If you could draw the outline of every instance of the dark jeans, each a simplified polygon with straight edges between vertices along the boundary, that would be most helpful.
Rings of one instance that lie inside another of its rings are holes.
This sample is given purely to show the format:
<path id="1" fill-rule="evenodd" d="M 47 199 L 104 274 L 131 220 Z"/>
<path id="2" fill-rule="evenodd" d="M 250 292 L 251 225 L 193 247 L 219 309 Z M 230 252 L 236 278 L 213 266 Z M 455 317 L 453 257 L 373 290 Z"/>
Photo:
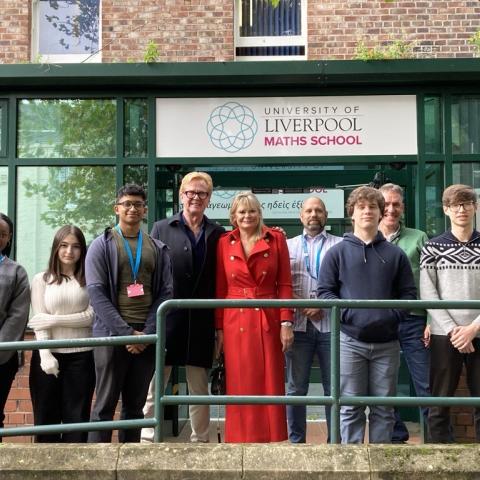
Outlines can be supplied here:
<path id="1" fill-rule="evenodd" d="M 103 346 L 94 348 L 94 353 L 96 376 L 96 399 L 91 416 L 91 422 L 108 421 L 113 420 L 116 406 L 121 394 L 122 400 L 121 420 L 144 419 L 143 410 L 146 399 L 150 382 L 154 373 L 155 363 L 155 346 L 149 345 L 141 354 L 132 354 L 128 352 L 125 346 Z M 119 430 L 119 439 L 120 443 L 129 442 L 139 442 L 141 428 Z M 89 432 L 88 442 L 111 442 L 112 430 L 107 430 Z"/>
<path id="2" fill-rule="evenodd" d="M 13 381 L 18 370 L 18 355 L 16 351 L 9 360 L 3 364 L 0 365 L 0 428 L 4 428 L 4 418 L 5 420 L 4 410 L 5 406 Z M 0 442 L 2 441 L 2 437 L 0 435 Z"/>
<path id="3" fill-rule="evenodd" d="M 404 356 L 417 397 L 430 396 L 429 380 L 430 368 L 430 351 L 424 345 L 422 340 L 426 323 L 426 317 L 413 315 L 409 315 L 399 324 L 399 336 L 400 346 Z M 401 419 L 397 407 L 395 410 L 395 423 L 392 438 L 393 442 L 405 441 L 409 439 L 409 433 L 407 428 Z M 426 421 L 428 413 L 428 408 L 423 408 L 422 412 Z"/>
<path id="4" fill-rule="evenodd" d="M 293 347 L 285 353 L 287 373 L 287 395 L 298 396 L 306 396 L 308 392 L 311 369 L 315 356 L 318 357 L 322 380 L 324 395 L 330 396 L 330 332 L 319 332 L 311 322 L 307 320 L 307 327 L 306 332 L 295 331 Z M 289 438 L 292 443 L 306 443 L 306 405 L 287 405 L 288 430 Z M 330 436 L 330 418 L 331 406 L 325 406 L 328 435 L 327 443 Z"/>
<path id="5" fill-rule="evenodd" d="M 40 356 L 38 350 L 34 350 L 32 354 L 29 381 L 35 425 L 44 425 L 89 422 L 91 404 L 95 383 L 95 372 L 92 351 L 68 353 L 51 352 L 59 362 L 59 371 L 58 378 L 54 375 L 45 373 L 40 366 Z M 37 435 L 34 440 L 39 443 L 81 443 L 87 441 L 87 431 Z"/>
<path id="6" fill-rule="evenodd" d="M 432 396 L 442 396 L 447 397 L 454 396 L 461 375 L 463 364 L 466 368 L 466 380 L 471 396 L 480 398 L 480 341 L 477 337 L 473 342 L 475 352 L 468 354 L 462 354 L 453 346 L 447 336 L 437 335 L 432 335 L 430 343 L 431 357 L 431 368 L 430 383 Z M 454 441 L 450 419 L 450 407 L 430 407 L 428 419 L 429 425 L 429 440 L 434 443 L 450 443 Z M 476 407 L 474 411 L 474 420 L 476 436 L 476 440 L 480 442 L 480 408 Z"/>

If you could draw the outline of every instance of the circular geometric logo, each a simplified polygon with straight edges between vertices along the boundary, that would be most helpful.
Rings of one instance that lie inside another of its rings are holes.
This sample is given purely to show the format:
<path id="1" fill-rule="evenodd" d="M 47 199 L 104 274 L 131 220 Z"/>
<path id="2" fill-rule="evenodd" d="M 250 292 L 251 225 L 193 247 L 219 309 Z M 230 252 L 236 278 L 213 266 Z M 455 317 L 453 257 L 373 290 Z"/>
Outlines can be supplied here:
<path id="1" fill-rule="evenodd" d="M 251 108 L 236 102 L 229 102 L 215 108 L 212 112 L 207 123 L 207 131 L 213 145 L 218 148 L 230 153 L 235 153 L 250 146 L 252 143 L 258 130 L 258 125 Z"/>

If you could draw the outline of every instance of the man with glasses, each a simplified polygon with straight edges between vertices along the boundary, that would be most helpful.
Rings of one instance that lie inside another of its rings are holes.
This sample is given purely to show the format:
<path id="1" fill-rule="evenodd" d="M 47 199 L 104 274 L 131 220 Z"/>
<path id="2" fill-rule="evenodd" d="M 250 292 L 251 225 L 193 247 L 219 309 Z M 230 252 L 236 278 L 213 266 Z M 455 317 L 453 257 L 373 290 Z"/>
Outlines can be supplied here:
<path id="1" fill-rule="evenodd" d="M 420 267 L 420 292 L 422 300 L 476 300 L 480 298 L 480 233 L 474 229 L 474 220 L 477 207 L 477 196 L 473 188 L 467 185 L 455 184 L 445 189 L 442 199 L 444 214 L 450 218 L 451 229 L 426 243 L 422 251 Z M 464 364 L 466 368 L 467 383 L 471 396 L 480 397 L 480 317 L 478 310 L 468 309 L 433 309 L 427 311 L 430 315 L 430 348 L 431 354 L 430 387 L 433 396 L 454 396 Z M 450 419 L 450 407 L 429 407 L 429 440 L 436 443 L 449 443 L 453 441 L 453 431 Z M 474 415 L 476 439 L 480 442 L 480 408 L 476 406 Z"/>
<path id="2" fill-rule="evenodd" d="M 118 218 L 118 224 L 113 228 L 109 228 L 92 242 L 86 257 L 86 282 L 91 304 L 95 312 L 92 336 L 99 337 L 154 334 L 156 330 L 156 311 L 162 302 L 172 297 L 172 281 L 171 262 L 164 244 L 141 231 L 141 225 L 147 210 L 145 191 L 139 185 L 127 184 L 118 191 L 114 210 Z M 96 399 L 91 415 L 91 422 L 112 421 L 120 394 L 122 398 L 121 419 L 143 419 L 143 409 L 155 364 L 155 346 L 146 344 L 131 344 L 124 346 L 101 346 L 93 348 L 96 374 Z M 119 442 L 140 442 L 140 428 L 119 430 Z M 88 442 L 111 442 L 111 430 L 89 431 Z"/>
<path id="3" fill-rule="evenodd" d="M 383 195 L 385 202 L 384 214 L 378 228 L 383 234 L 386 240 L 398 246 L 406 253 L 413 271 L 417 292 L 419 291 L 419 270 L 420 256 L 423 246 L 428 239 L 427 235 L 423 231 L 405 227 L 402 221 L 403 214 L 405 209 L 403 189 L 398 185 L 387 183 L 380 187 L 380 191 Z M 417 396 L 430 396 L 429 385 L 429 375 L 430 361 L 429 350 L 425 347 L 423 339 L 426 323 L 426 310 L 411 310 L 400 322 L 398 334 L 401 347 Z M 398 408 L 395 408 L 395 423 L 392 436 L 392 443 L 405 443 L 409 438 L 408 429 L 401 419 Z M 428 412 L 428 408 L 423 408 L 422 412 L 426 420 Z"/>
<path id="4" fill-rule="evenodd" d="M 209 219 L 203 214 L 209 203 L 213 188 L 212 178 L 207 173 L 194 171 L 183 177 L 179 192 L 180 198 L 183 207 L 182 211 L 171 217 L 155 223 L 151 233 L 152 237 L 160 240 L 168 246 L 173 267 L 174 299 L 198 298 L 202 299 L 215 298 L 216 250 L 218 240 L 224 228 Z M 165 386 L 168 381 L 173 366 L 185 366 L 189 393 L 193 395 L 208 395 L 208 374 L 214 354 L 215 335 L 213 310 L 201 309 L 194 310 L 183 309 L 168 312 L 166 323 L 166 355 Z M 190 438 L 191 442 L 209 442 L 209 432 L 210 411 L 208 405 L 189 405 L 192 432 Z M 153 417 L 154 395 L 154 382 L 152 381 L 144 411 L 146 417 Z M 142 441 L 149 442 L 153 440 L 153 429 L 145 427 L 142 431 Z"/>

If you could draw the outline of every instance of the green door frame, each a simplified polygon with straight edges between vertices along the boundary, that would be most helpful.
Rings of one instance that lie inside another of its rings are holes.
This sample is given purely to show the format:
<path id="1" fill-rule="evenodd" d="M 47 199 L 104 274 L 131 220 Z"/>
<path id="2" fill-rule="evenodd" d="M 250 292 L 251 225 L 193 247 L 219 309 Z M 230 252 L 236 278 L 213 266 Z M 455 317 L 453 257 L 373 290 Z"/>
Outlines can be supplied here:
<path id="1" fill-rule="evenodd" d="M 124 169 L 127 165 L 147 165 L 148 203 L 154 206 L 158 178 L 157 166 L 178 165 L 200 168 L 208 161 L 208 165 L 232 165 L 232 159 L 227 157 L 215 159 L 195 158 L 156 158 L 155 103 L 157 97 L 309 96 L 326 96 L 389 94 L 415 94 L 417 99 L 418 155 L 411 156 L 367 157 L 320 157 L 282 158 L 280 163 L 290 165 L 364 165 L 368 164 L 385 165 L 396 162 L 405 162 L 415 180 L 414 197 L 408 202 L 415 205 L 414 222 L 408 222 L 418 228 L 426 228 L 426 166 L 434 161 L 442 165 L 443 185 L 437 185 L 439 191 L 453 179 L 453 162 L 479 162 L 479 155 L 456 155 L 452 153 L 451 109 L 452 97 L 457 95 L 480 94 L 480 62 L 476 59 L 434 59 L 379 62 L 346 61 L 300 62 L 285 62 L 150 64 L 100 64 L 93 67 L 87 64 L 57 65 L 0 65 L 0 100 L 2 107 L 2 139 L 5 143 L 0 160 L 0 168 L 8 167 L 8 214 L 16 220 L 17 168 L 24 166 L 112 165 L 116 167 L 116 185 L 122 184 L 125 178 Z M 17 123 L 17 103 L 20 98 L 117 98 L 117 152 L 115 158 L 57 159 L 48 158 L 20 159 L 16 157 Z M 123 98 L 147 98 L 148 104 L 148 153 L 146 158 L 125 158 L 123 152 Z M 443 147 L 440 152 L 428 153 L 425 148 L 425 123 L 424 98 L 428 95 L 437 95 L 441 99 Z M 279 165 L 278 158 L 235 158 L 235 164 L 252 165 Z M 148 218 L 150 226 L 158 215 L 154 208 L 150 208 Z"/>

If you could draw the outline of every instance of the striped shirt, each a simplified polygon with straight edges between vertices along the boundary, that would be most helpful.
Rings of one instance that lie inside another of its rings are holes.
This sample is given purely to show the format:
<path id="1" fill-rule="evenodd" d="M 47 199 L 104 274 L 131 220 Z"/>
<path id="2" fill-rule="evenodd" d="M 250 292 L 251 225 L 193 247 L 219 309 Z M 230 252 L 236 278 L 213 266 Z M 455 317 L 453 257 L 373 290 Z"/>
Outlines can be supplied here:
<path id="1" fill-rule="evenodd" d="M 326 251 L 334 245 L 343 240 L 343 238 L 328 234 L 325 230 L 314 237 L 309 236 L 304 229 L 303 234 L 287 240 L 289 252 L 292 277 L 293 295 L 297 298 L 302 298 L 309 299 L 312 295 L 316 295 L 318 281 L 317 274 L 321 275 L 321 270 L 317 272 L 317 264 L 320 268 Z M 316 321 L 311 321 L 318 330 L 325 333 L 330 331 L 330 310 L 324 310 L 324 316 L 322 320 Z M 294 330 L 306 332 L 307 319 L 298 308 L 295 314 L 295 319 Z"/>

